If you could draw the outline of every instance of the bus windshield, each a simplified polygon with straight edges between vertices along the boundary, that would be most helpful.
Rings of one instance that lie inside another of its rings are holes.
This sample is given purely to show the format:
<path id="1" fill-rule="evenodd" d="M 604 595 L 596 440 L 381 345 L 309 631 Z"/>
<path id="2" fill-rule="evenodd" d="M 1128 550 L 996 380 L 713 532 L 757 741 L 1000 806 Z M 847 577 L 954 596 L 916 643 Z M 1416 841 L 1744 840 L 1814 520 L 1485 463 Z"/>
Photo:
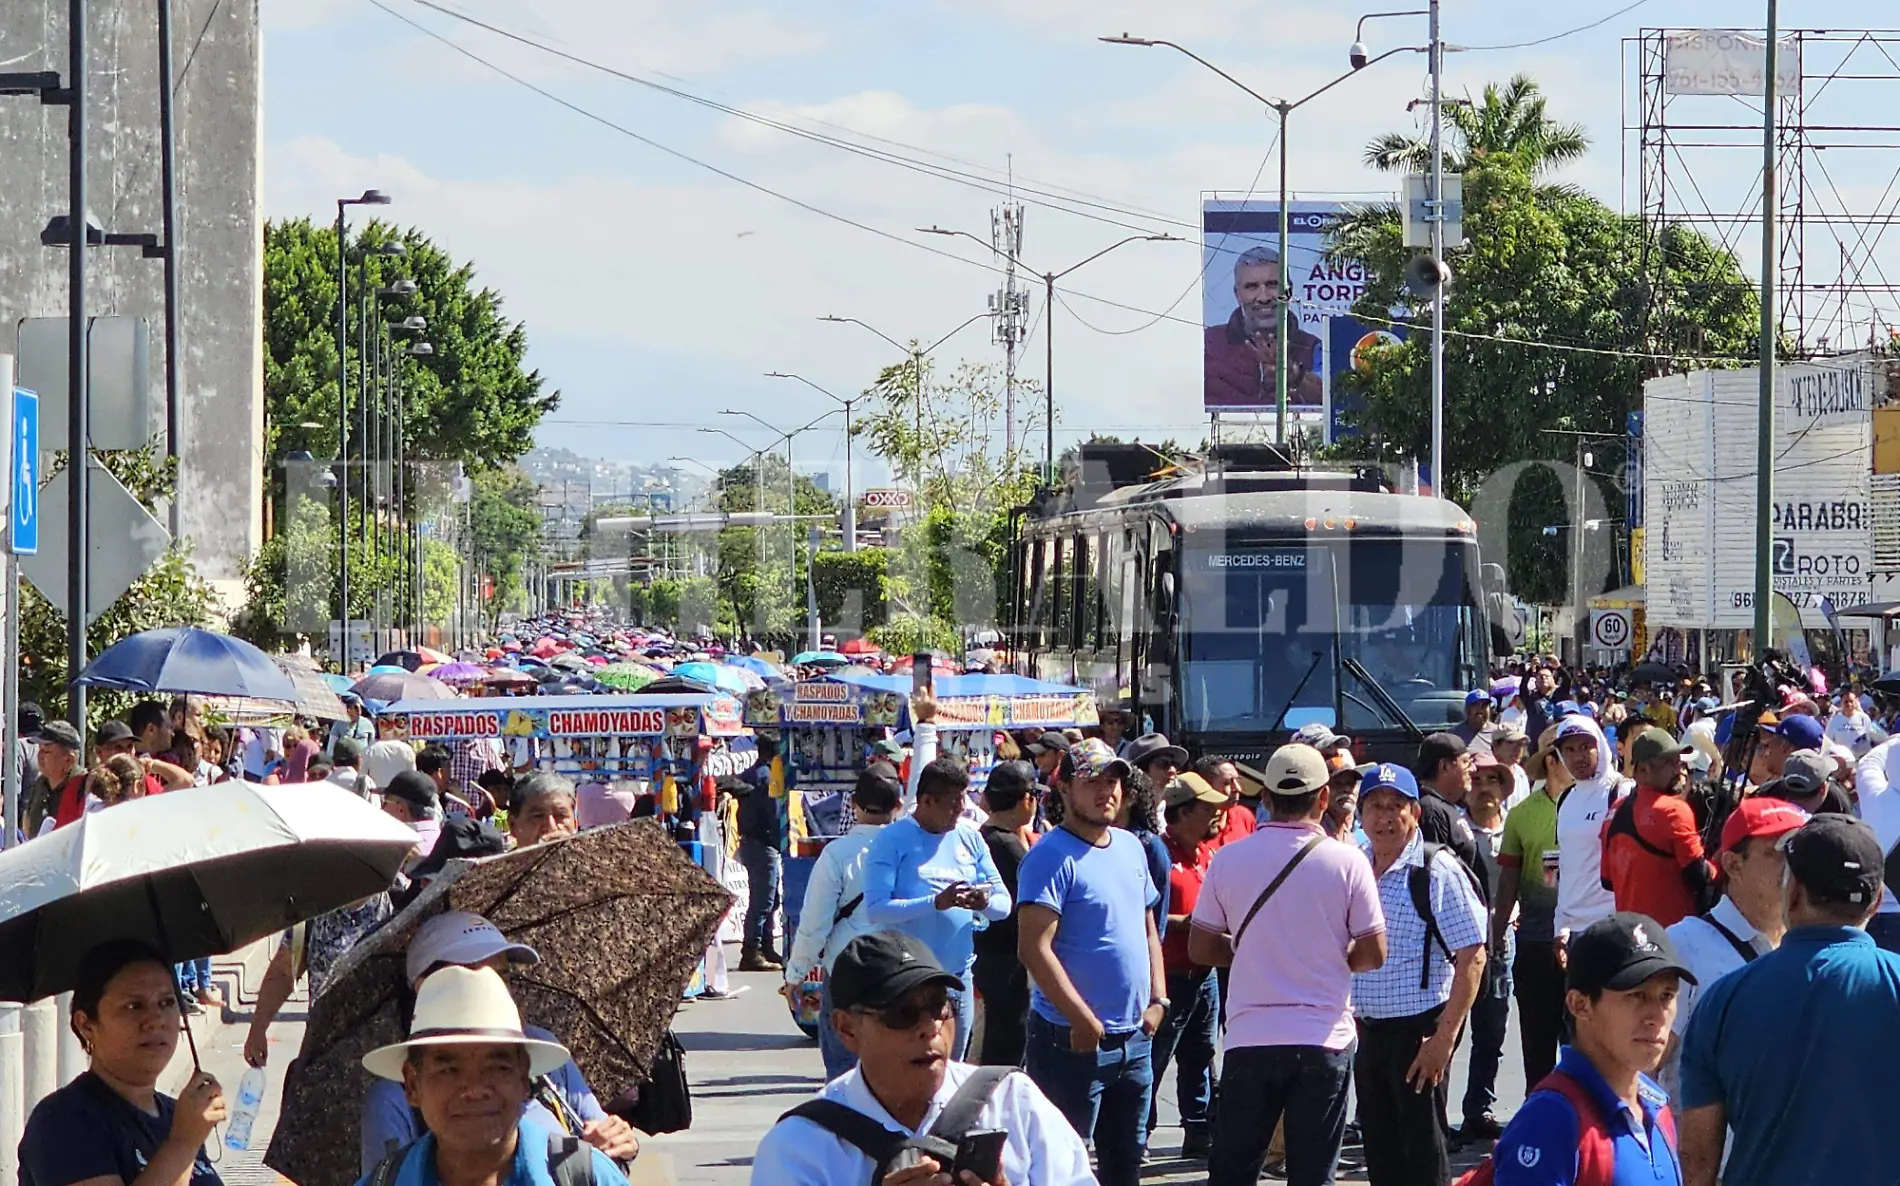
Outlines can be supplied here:
<path id="1" fill-rule="evenodd" d="M 1463 691 L 1481 682 L 1486 667 L 1475 592 L 1466 570 L 1472 549 L 1456 541 L 1391 539 L 1283 546 L 1229 540 L 1223 550 L 1188 551 L 1182 563 L 1182 704 L 1185 723 L 1199 731 L 1263 732 L 1317 723 L 1346 731 L 1403 727 L 1360 679 L 1341 670 L 1342 661 L 1354 658 L 1414 722 L 1428 730 L 1460 718 Z"/>

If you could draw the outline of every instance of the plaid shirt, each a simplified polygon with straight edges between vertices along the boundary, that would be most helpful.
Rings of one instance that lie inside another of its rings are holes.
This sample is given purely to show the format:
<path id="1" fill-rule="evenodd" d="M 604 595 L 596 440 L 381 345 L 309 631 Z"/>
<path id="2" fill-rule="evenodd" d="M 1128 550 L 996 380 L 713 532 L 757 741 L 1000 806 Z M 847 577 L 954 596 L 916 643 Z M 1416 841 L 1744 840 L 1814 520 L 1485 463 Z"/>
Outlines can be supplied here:
<path id="1" fill-rule="evenodd" d="M 1377 882 L 1385 922 L 1389 957 L 1378 970 L 1353 975 L 1353 1004 L 1356 1017 L 1376 1021 L 1414 1016 L 1447 1003 L 1451 993 L 1452 964 L 1435 940 L 1427 950 L 1427 924 L 1414 907 L 1408 884 L 1410 870 L 1423 864 L 1424 838 L 1416 833 L 1402 854 Z M 1429 900 L 1446 948 L 1453 952 L 1485 943 L 1486 912 L 1467 871 L 1452 851 L 1441 849 L 1431 866 Z M 1428 971 L 1426 988 L 1420 989 L 1421 960 Z"/>
<path id="2" fill-rule="evenodd" d="M 448 770 L 450 781 L 457 790 L 464 790 L 478 779 L 480 775 L 491 770 L 504 769 L 491 742 L 478 739 L 465 739 L 454 745 Z"/>

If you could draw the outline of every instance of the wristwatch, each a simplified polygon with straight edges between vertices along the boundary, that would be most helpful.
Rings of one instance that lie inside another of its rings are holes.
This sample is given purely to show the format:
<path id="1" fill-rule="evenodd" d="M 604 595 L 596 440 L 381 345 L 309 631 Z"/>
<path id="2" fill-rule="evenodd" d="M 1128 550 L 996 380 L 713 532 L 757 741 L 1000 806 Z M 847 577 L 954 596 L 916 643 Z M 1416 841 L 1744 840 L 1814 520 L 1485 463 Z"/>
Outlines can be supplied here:
<path id="1" fill-rule="evenodd" d="M 1159 1005 L 1163 1007 L 1164 1011 L 1171 1011 L 1171 1000 L 1164 996 L 1151 997 L 1150 1005 Z"/>

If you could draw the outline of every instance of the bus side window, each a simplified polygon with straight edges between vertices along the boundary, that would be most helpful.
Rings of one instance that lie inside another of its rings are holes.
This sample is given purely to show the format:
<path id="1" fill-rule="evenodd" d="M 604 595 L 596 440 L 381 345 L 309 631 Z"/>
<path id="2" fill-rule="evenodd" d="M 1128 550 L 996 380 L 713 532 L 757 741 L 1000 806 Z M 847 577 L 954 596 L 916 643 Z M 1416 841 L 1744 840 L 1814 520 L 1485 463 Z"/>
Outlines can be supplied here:
<path id="1" fill-rule="evenodd" d="M 1053 610 L 1050 563 L 1051 553 L 1051 541 L 1039 539 L 1033 542 L 1030 560 L 1024 576 L 1028 586 L 1026 592 L 1029 601 L 1028 624 L 1024 641 L 1029 648 L 1039 650 L 1048 647 Z"/>
<path id="2" fill-rule="evenodd" d="M 1101 563 L 1102 585 L 1100 596 L 1101 631 L 1098 645 L 1100 649 L 1113 650 L 1117 648 L 1126 628 L 1127 619 L 1122 602 L 1124 582 L 1123 565 L 1126 551 L 1123 529 L 1111 527 L 1102 537 L 1102 558 Z"/>
<path id="3" fill-rule="evenodd" d="M 1150 608 L 1147 620 L 1151 634 L 1147 655 L 1149 662 L 1172 664 L 1175 660 L 1175 640 L 1173 636 L 1173 552 L 1157 528 L 1151 565 Z"/>
<path id="4" fill-rule="evenodd" d="M 1091 651 L 1095 648 L 1099 634 L 1097 618 L 1097 603 L 1098 581 L 1096 575 L 1095 535 L 1084 533 L 1076 536 L 1074 558 L 1074 586 L 1076 613 L 1074 644 L 1078 651 Z"/>
<path id="5" fill-rule="evenodd" d="M 1074 564 L 1074 546 L 1072 538 L 1059 538 L 1053 541 L 1054 551 L 1050 595 L 1054 604 L 1053 632 L 1048 644 L 1054 650 L 1066 650 L 1072 647 L 1074 612 L 1073 600 Z"/>

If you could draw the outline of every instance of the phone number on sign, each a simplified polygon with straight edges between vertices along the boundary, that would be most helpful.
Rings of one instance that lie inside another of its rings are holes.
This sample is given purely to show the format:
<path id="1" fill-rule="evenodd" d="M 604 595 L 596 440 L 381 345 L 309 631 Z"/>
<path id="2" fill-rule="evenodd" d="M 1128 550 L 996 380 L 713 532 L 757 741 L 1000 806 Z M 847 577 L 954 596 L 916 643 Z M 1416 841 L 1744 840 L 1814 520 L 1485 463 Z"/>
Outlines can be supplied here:
<path id="1" fill-rule="evenodd" d="M 1822 608 L 1823 601 L 1829 601 L 1837 609 L 1847 608 L 1867 604 L 1872 596 L 1866 591 L 1849 591 L 1845 590 L 1829 593 L 1822 593 L 1806 590 L 1777 589 L 1776 592 L 1783 594 L 1798 608 Z M 1753 591 L 1738 591 L 1731 594 L 1731 608 L 1753 608 Z"/>

